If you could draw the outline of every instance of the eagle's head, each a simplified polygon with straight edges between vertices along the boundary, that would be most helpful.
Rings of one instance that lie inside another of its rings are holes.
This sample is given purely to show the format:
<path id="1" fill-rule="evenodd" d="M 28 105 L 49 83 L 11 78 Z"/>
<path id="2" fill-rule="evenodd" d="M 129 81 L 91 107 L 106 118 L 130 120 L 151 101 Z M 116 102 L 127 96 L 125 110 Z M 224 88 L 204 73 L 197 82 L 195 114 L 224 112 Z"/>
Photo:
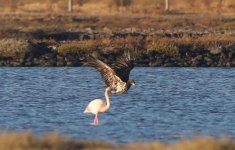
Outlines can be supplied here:
<path id="1" fill-rule="evenodd" d="M 131 86 L 135 86 L 135 81 L 134 80 L 130 80 L 128 81 Z"/>

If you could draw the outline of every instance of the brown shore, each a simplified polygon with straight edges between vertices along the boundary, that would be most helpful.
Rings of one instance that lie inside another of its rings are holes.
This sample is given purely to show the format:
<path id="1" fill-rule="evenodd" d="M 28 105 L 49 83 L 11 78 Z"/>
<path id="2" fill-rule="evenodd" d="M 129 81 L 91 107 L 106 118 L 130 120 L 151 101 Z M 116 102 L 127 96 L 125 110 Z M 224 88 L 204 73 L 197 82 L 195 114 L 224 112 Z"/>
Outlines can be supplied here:
<path id="1" fill-rule="evenodd" d="M 135 51 L 137 53 L 136 60 L 137 66 L 149 66 L 153 67 L 157 66 L 174 67 L 235 67 L 235 19 L 234 15 L 222 15 L 196 14 L 168 14 L 151 16 L 143 15 L 102 15 L 98 16 L 90 15 L 83 15 L 74 13 L 70 14 L 64 13 L 58 14 L 50 13 L 1 13 L 0 18 L 0 66 L 83 66 L 82 60 L 85 54 L 91 54 L 106 62 L 111 63 L 125 50 Z"/>
<path id="2" fill-rule="evenodd" d="M 198 137 L 194 139 L 188 140 L 182 139 L 174 143 L 162 143 L 157 141 L 153 141 L 148 143 L 143 143 L 139 142 L 137 143 L 119 144 L 96 140 L 92 141 L 88 141 L 76 139 L 71 139 L 64 136 L 53 133 L 50 133 L 43 136 L 39 137 L 34 136 L 31 132 L 14 133 L 10 132 L 0 133 L 0 150 L 201 150 L 199 149 L 208 150 L 235 150 L 235 145 L 234 141 L 228 138 L 224 138 L 202 137 Z"/>

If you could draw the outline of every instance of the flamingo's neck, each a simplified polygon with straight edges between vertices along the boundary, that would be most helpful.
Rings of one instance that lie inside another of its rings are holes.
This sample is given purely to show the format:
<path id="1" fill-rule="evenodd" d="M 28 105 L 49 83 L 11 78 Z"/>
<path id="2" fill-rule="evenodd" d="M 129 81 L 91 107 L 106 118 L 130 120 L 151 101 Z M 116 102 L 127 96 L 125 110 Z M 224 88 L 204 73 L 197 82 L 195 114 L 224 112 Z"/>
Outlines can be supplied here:
<path id="1" fill-rule="evenodd" d="M 110 107 L 110 101 L 108 93 L 110 91 L 109 87 L 105 89 L 105 97 L 106 101 L 105 110 L 106 112 Z"/>

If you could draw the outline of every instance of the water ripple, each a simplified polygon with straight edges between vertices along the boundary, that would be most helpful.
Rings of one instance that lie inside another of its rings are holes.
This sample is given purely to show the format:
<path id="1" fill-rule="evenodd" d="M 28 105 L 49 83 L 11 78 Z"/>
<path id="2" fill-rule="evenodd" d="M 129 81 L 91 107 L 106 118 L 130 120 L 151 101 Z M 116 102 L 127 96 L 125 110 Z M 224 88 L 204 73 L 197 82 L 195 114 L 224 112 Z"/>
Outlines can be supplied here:
<path id="1" fill-rule="evenodd" d="M 88 139 L 101 139 L 121 143 L 143 140 L 144 141 L 158 140 L 165 141 L 174 141 L 183 137 L 190 138 L 195 132 L 204 135 L 212 135 L 217 137 L 226 135 L 231 137 L 235 137 L 235 103 L 234 99 L 235 95 L 235 82 L 234 78 L 235 72 L 235 68 L 222 69 L 224 68 L 135 68 L 131 73 L 131 78 L 136 80 L 137 86 L 129 90 L 128 94 L 124 95 L 111 95 L 111 107 L 108 113 L 100 114 L 100 126 L 96 127 L 91 125 L 94 115 L 83 114 L 83 110 L 92 99 L 103 98 L 104 85 L 100 78 L 100 75 L 92 68 L 81 67 L 77 68 L 42 68 L 0 68 L 0 130 L 7 130 L 20 131 L 29 129 L 39 135 L 48 132 L 54 131 L 77 138 Z"/>

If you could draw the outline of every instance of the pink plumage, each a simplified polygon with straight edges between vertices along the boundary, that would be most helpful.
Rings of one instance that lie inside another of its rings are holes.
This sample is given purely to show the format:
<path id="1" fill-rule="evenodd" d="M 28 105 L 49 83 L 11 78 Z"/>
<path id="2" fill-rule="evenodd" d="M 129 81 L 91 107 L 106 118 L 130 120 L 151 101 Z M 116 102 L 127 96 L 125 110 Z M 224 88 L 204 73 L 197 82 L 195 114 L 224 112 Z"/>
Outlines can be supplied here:
<path id="1" fill-rule="evenodd" d="M 101 99 L 96 99 L 90 102 L 86 108 L 85 107 L 84 113 L 91 113 L 95 115 L 94 122 L 93 120 L 94 125 L 98 125 L 99 123 L 98 114 L 101 112 L 106 112 L 110 107 L 110 101 L 108 93 L 111 91 L 111 87 L 110 89 L 109 87 L 105 89 L 105 97 L 106 101 L 105 102 Z"/>

